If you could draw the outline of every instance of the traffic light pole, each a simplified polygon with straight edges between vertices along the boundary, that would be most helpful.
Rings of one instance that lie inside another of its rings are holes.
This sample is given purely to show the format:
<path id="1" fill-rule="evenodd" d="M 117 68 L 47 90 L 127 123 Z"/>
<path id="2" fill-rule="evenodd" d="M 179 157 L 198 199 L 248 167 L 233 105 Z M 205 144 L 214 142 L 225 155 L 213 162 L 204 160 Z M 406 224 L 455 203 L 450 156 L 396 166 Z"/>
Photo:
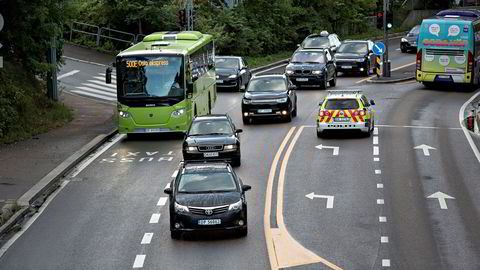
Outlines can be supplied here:
<path id="1" fill-rule="evenodd" d="M 385 51 L 383 55 L 383 76 L 386 77 L 390 77 L 390 66 L 388 62 L 388 51 L 389 53 L 388 46 L 388 38 L 387 19 L 387 9 L 388 9 L 387 5 L 387 1 L 390 1 L 388 0 L 383 0 L 383 23 L 384 37 Z"/>
<path id="2" fill-rule="evenodd" d="M 193 31 L 193 1 L 191 0 L 187 0 L 185 9 L 185 13 L 187 18 L 187 31 Z"/>

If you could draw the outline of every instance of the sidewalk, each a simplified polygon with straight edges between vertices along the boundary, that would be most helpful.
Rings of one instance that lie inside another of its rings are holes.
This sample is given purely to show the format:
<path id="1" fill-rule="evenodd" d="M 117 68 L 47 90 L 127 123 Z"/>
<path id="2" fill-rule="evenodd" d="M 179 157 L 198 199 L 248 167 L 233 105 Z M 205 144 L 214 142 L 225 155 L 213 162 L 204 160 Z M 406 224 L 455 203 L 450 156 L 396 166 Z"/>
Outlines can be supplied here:
<path id="1" fill-rule="evenodd" d="M 411 80 L 415 80 L 415 65 L 411 65 L 397 70 L 392 70 L 390 75 L 392 76 L 388 77 L 384 77 L 381 74 L 381 76 L 377 78 L 376 76 L 366 82 L 373 83 L 393 83 Z"/>
<path id="2" fill-rule="evenodd" d="M 9 204 L 15 203 L 19 198 L 59 165 L 95 138 L 100 134 L 109 134 L 115 127 L 113 120 L 114 106 L 99 102 L 62 91 L 59 100 L 69 107 L 74 110 L 74 119 L 63 127 L 34 137 L 28 140 L 8 145 L 0 145 L 0 209 Z M 113 60 L 114 56 L 102 54 L 92 50 L 66 45 L 64 49 L 64 54 L 70 57 L 83 59 L 107 64 Z"/>

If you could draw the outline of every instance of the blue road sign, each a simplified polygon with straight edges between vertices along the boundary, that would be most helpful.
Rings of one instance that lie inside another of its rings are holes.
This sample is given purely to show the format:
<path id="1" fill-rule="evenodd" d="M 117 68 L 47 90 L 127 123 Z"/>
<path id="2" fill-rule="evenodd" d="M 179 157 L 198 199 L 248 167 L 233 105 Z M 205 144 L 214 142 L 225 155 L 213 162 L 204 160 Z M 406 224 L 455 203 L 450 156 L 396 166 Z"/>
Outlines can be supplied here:
<path id="1" fill-rule="evenodd" d="M 385 44 L 381 42 L 377 42 L 375 43 L 374 44 L 373 49 L 373 53 L 376 55 L 383 55 L 385 51 Z"/>

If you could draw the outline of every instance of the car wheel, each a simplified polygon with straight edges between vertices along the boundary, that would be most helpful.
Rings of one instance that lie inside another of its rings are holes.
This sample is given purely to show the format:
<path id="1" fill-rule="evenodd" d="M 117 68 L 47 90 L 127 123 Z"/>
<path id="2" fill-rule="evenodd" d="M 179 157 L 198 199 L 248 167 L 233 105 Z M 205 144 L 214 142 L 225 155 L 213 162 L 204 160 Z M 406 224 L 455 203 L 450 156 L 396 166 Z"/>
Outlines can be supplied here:
<path id="1" fill-rule="evenodd" d="M 316 132 L 317 138 L 321 138 L 323 134 L 324 133 L 317 130 Z"/>
<path id="2" fill-rule="evenodd" d="M 367 64 L 366 67 L 365 71 L 363 73 L 364 76 L 369 76 L 370 66 L 370 64 Z"/>
<path id="3" fill-rule="evenodd" d="M 242 118 L 244 126 L 245 125 L 251 124 L 250 123 L 250 119 L 247 117 L 243 116 Z"/>
<path id="4" fill-rule="evenodd" d="M 180 239 L 181 235 L 181 232 L 177 231 L 171 231 L 171 238 L 176 240 Z"/>
<path id="5" fill-rule="evenodd" d="M 232 161 L 232 167 L 239 167 L 241 164 L 241 157 L 237 157 L 239 158 L 234 158 Z"/>
<path id="6" fill-rule="evenodd" d="M 240 92 L 242 89 L 242 81 L 240 77 L 237 81 L 237 90 L 236 88 L 237 92 Z"/>
<path id="7" fill-rule="evenodd" d="M 327 87 L 327 76 L 325 75 L 323 80 L 320 86 L 321 91 L 322 90 L 325 90 Z"/>
<path id="8" fill-rule="evenodd" d="M 238 237 L 246 237 L 248 234 L 248 227 L 246 227 L 244 228 L 238 229 L 237 234 Z"/>
<path id="9" fill-rule="evenodd" d="M 297 103 L 295 100 L 295 106 L 293 111 L 292 112 L 292 117 L 296 117 L 297 115 Z"/>
<path id="10" fill-rule="evenodd" d="M 336 86 L 337 72 L 334 72 L 332 80 L 329 81 L 329 85 L 332 87 L 335 87 Z"/>
<path id="11" fill-rule="evenodd" d="M 286 122 L 291 122 L 292 120 L 292 112 L 291 112 L 287 114 L 286 119 L 285 117 Z"/>
<path id="12" fill-rule="evenodd" d="M 402 44 L 400 48 L 402 53 L 407 53 L 407 49 L 405 45 Z"/>

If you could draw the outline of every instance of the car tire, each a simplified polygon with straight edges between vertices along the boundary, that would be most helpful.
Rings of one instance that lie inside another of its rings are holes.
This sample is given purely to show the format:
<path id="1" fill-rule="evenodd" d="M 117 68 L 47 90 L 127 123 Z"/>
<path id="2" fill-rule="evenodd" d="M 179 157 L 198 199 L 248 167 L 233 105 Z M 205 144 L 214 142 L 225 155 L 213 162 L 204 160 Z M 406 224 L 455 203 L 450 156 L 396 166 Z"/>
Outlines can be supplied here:
<path id="1" fill-rule="evenodd" d="M 171 238 L 176 240 L 180 239 L 181 235 L 181 232 L 177 231 L 172 231 L 171 229 Z"/>
<path id="2" fill-rule="evenodd" d="M 323 80 L 320 86 L 321 91 L 322 90 L 325 90 L 327 87 L 327 76 L 325 75 Z"/>
<path id="3" fill-rule="evenodd" d="M 324 133 L 317 130 L 316 131 L 317 138 L 321 138 L 323 134 Z"/>
<path id="4" fill-rule="evenodd" d="M 407 53 L 408 50 L 407 49 L 405 45 L 401 45 L 400 48 L 402 53 Z"/>
<path id="5" fill-rule="evenodd" d="M 370 66 L 369 62 L 366 67 L 366 69 L 363 73 L 364 76 L 369 76 Z"/>
<path id="6" fill-rule="evenodd" d="M 292 112 L 291 112 L 287 114 L 286 119 L 285 117 L 286 122 L 291 122 L 292 120 Z"/>
<path id="7" fill-rule="evenodd" d="M 237 87 L 236 91 L 238 92 L 242 91 L 242 81 L 240 77 L 237 81 Z"/>
<path id="8" fill-rule="evenodd" d="M 335 87 L 336 85 L 337 76 L 337 72 L 334 72 L 332 80 L 329 81 L 329 86 L 331 87 Z"/>
<path id="9" fill-rule="evenodd" d="M 250 123 L 250 119 L 248 117 L 242 116 L 243 124 L 245 125 L 249 125 Z"/>
<path id="10" fill-rule="evenodd" d="M 297 103 L 295 100 L 295 105 L 293 110 L 292 111 L 292 117 L 296 117 L 297 115 Z"/>
<path id="11" fill-rule="evenodd" d="M 238 229 L 237 234 L 238 237 L 246 237 L 248 234 L 248 227 L 246 227 L 244 228 Z"/>
<path id="12" fill-rule="evenodd" d="M 239 167 L 241 164 L 241 156 L 237 157 L 239 158 L 234 158 L 232 161 L 231 165 L 233 166 L 231 167 Z"/>

